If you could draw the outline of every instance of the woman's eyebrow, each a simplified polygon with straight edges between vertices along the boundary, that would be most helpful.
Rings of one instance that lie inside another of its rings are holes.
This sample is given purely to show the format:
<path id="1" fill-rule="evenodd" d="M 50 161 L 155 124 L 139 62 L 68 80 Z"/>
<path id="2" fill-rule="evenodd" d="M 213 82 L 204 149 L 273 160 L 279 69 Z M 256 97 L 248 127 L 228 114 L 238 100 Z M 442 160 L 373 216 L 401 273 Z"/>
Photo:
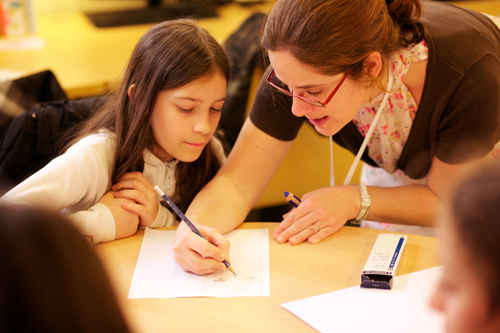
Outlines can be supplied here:
<path id="1" fill-rule="evenodd" d="M 298 89 L 308 89 L 322 87 L 326 85 L 327 84 L 308 84 L 304 85 L 296 87 Z M 286 84 L 286 83 L 282 81 L 276 73 L 275 74 L 277 78 L 277 79 Z M 288 84 L 287 85 L 288 87 Z"/>

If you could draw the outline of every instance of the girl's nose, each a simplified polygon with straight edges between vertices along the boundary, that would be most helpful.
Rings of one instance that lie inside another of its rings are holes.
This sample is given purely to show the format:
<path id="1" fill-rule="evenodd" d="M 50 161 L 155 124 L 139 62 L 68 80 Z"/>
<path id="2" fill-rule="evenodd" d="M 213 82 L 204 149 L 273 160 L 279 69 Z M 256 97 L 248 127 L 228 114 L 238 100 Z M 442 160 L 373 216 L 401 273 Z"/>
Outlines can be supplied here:
<path id="1" fill-rule="evenodd" d="M 197 116 L 193 129 L 193 131 L 197 133 L 205 134 L 210 133 L 211 129 L 211 126 L 208 115 L 203 114 L 198 117 Z"/>

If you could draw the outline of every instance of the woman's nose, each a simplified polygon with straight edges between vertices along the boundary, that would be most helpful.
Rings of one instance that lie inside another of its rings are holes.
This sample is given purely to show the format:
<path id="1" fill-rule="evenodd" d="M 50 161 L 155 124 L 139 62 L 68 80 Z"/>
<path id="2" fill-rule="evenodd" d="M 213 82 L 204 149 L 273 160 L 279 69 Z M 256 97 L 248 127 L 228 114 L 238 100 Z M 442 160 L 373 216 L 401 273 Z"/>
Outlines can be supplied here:
<path id="1" fill-rule="evenodd" d="M 301 117 L 313 111 L 314 107 L 314 106 L 308 103 L 303 101 L 296 97 L 294 97 L 293 100 L 292 108 L 291 110 L 294 115 L 298 117 Z"/>

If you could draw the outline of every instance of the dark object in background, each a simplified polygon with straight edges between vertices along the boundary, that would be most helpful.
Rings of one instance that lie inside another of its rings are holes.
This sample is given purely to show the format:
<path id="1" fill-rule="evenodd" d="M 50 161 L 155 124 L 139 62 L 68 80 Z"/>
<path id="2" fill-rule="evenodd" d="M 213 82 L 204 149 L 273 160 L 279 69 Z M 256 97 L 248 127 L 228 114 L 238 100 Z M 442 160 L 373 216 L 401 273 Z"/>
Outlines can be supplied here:
<path id="1" fill-rule="evenodd" d="M 27 76 L 18 79 L 5 81 L 0 83 L 0 137 L 13 119 L 20 114 L 32 110 L 34 104 L 42 102 L 67 99 L 66 94 L 58 82 L 55 76 L 51 71 L 48 70 Z"/>
<path id="2" fill-rule="evenodd" d="M 0 187 L 3 191 L 7 191 L 30 176 L 43 167 L 51 160 L 60 154 L 60 150 L 69 142 L 77 124 L 88 118 L 104 101 L 106 97 L 95 97 L 72 101 L 64 100 L 35 104 L 31 112 L 25 112 L 18 116 L 12 121 L 0 140 Z"/>
<path id="3" fill-rule="evenodd" d="M 162 4 L 160 0 L 148 0 L 147 6 L 143 8 L 116 11 L 89 13 L 85 14 L 93 23 L 96 27 L 101 28 L 144 24 L 159 23 L 168 20 L 172 20 L 182 18 L 189 18 L 198 19 L 209 18 L 218 16 L 209 1 L 203 0 L 180 0 L 173 3 Z"/>
<path id="4" fill-rule="evenodd" d="M 222 112 L 219 127 L 223 132 L 223 136 L 229 145 L 228 153 L 234 144 L 243 124 L 245 120 L 245 114 L 250 90 L 253 71 L 257 66 L 264 70 L 269 62 L 261 47 L 260 40 L 260 34 L 261 28 L 265 21 L 266 15 L 262 13 L 255 13 L 248 18 L 227 40 L 223 45 L 229 57 L 231 64 L 231 77 L 228 83 L 227 97 L 221 111 Z"/>

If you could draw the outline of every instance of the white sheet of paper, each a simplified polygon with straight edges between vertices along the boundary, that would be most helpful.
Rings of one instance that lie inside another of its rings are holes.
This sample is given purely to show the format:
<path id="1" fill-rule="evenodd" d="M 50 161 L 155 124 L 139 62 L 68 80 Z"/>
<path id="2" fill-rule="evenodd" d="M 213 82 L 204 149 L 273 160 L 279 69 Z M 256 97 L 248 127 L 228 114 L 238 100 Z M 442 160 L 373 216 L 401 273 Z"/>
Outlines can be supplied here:
<path id="1" fill-rule="evenodd" d="M 320 332 L 393 332 L 422 333 L 444 332 L 444 322 L 442 316 L 428 306 L 430 297 L 441 275 L 442 267 L 437 267 L 396 277 L 392 290 L 365 289 L 358 286 L 312 297 L 287 303 L 280 305 Z"/>
<path id="2" fill-rule="evenodd" d="M 231 265 L 237 275 L 227 271 L 204 276 L 184 272 L 174 260 L 173 243 L 175 231 L 157 230 L 146 228 L 137 263 L 128 296 L 129 299 L 142 298 L 165 298 L 188 297 L 221 297 L 270 296 L 269 243 L 269 234 L 268 229 L 240 229 L 229 232 L 225 236 L 231 243 L 230 255 Z"/>

